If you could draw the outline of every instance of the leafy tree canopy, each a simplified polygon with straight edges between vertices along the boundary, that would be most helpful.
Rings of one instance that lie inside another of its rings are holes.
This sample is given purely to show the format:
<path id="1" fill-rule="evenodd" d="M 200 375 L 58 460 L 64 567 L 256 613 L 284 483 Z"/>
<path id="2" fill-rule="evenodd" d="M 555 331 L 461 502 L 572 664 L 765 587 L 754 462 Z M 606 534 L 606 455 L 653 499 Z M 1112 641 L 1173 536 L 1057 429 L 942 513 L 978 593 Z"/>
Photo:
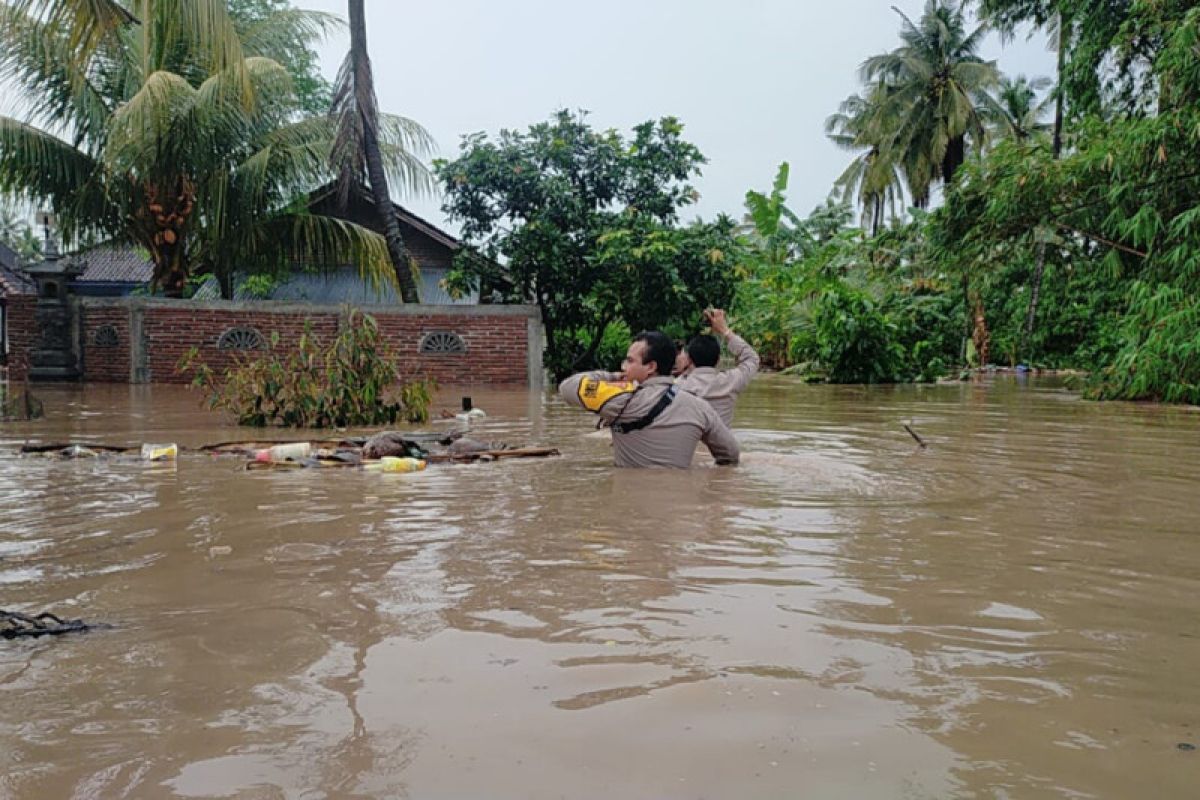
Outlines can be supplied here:
<path id="1" fill-rule="evenodd" d="M 536 303 L 541 309 L 547 337 L 547 365 L 558 375 L 593 366 L 607 327 L 621 321 L 633 331 L 646 327 L 672 328 L 679 334 L 697 331 L 704 306 L 725 304 L 732 296 L 737 247 L 732 220 L 724 219 L 680 227 L 679 214 L 698 197 L 690 182 L 705 160 L 697 148 L 682 138 L 683 126 L 673 117 L 642 123 L 628 137 L 614 130 L 594 131 L 583 112 L 561 111 L 524 131 L 502 131 L 495 139 L 483 133 L 465 136 L 458 159 L 434 163 L 436 172 L 446 189 L 445 212 L 460 224 L 468 251 L 457 261 L 455 285 L 498 292 L 507 301 Z"/>

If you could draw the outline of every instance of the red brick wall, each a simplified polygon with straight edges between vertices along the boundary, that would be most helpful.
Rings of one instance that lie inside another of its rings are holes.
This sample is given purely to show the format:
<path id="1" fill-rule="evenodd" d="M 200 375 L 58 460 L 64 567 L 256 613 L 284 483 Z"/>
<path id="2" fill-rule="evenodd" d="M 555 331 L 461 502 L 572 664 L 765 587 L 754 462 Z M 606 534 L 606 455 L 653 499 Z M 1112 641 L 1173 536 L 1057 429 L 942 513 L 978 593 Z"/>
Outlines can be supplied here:
<path id="1" fill-rule="evenodd" d="M 381 332 L 397 357 L 402 376 L 430 376 L 442 384 L 524 384 L 527 379 L 527 318 L 511 316 L 434 316 L 392 315 L 380 313 L 374 314 Z M 464 341 L 466 352 L 461 354 L 419 354 L 419 344 L 425 333 L 444 331 L 458 334 Z"/>
<path id="2" fill-rule="evenodd" d="M 82 370 L 88 381 L 128 383 L 130 377 L 130 366 L 131 350 L 130 313 L 128 308 L 118 307 L 83 308 L 82 315 Z M 111 326 L 117 335 L 117 346 L 108 346 L 97 342 L 97 332 L 105 326 Z"/>
<path id="3" fill-rule="evenodd" d="M 280 334 L 278 347 L 283 353 L 295 347 L 307 321 L 321 341 L 330 342 L 346 319 L 345 310 L 329 306 L 234 304 L 225 309 L 218 303 L 163 302 L 127 299 L 116 301 L 85 300 L 81 307 L 84 380 L 124 382 L 137 377 L 140 368 L 145 380 L 156 383 L 187 383 L 192 375 L 177 373 L 178 360 L 193 347 L 199 348 L 201 361 L 220 373 L 247 351 L 219 350 L 218 339 L 229 328 L 253 328 L 269 341 L 272 333 Z M 431 377 L 441 384 L 527 385 L 529 356 L 528 317 L 500 306 L 490 314 L 486 307 L 456 308 L 445 313 L 400 313 L 378 308 L 370 309 L 405 378 Z M 464 340 L 466 353 L 422 354 L 418 349 L 424 336 L 432 332 L 453 332 Z M 118 343 L 115 347 L 97 345 L 96 334 L 105 325 L 116 331 Z M 140 334 L 141 347 L 132 346 L 131 338 Z M 133 364 L 138 352 L 144 353 L 141 364 Z M 22 322 L 13 327 L 30 329 Z"/>
<path id="4" fill-rule="evenodd" d="M 246 351 L 218 350 L 218 339 L 230 327 L 255 328 L 269 342 L 272 333 L 279 333 L 278 348 L 285 352 L 295 348 L 306 322 L 311 320 L 313 333 L 326 343 L 336 337 L 340 315 L 332 313 L 314 314 L 277 313 L 258 311 L 192 309 L 182 305 L 176 308 L 146 307 L 142 324 L 146 348 L 149 381 L 155 383 L 188 383 L 193 376 L 177 372 L 177 366 L 182 356 L 194 346 L 199 348 L 200 360 L 219 373 L 233 365 L 238 355 L 246 355 Z"/>
<path id="5" fill-rule="evenodd" d="M 7 377 L 12 382 L 20 382 L 26 378 L 29 366 L 29 358 L 36 336 L 34 316 L 37 299 L 35 295 L 8 295 L 7 302 L 9 347 Z"/>

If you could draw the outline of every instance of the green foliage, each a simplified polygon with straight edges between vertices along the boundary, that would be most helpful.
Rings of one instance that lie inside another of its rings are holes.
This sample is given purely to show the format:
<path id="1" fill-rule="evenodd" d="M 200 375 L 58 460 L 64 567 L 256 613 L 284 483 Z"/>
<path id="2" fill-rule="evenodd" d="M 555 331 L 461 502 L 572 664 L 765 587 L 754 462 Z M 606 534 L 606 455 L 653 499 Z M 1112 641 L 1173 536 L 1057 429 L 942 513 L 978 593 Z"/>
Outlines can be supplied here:
<path id="1" fill-rule="evenodd" d="M 826 123 L 827 131 L 838 146 L 858 152 L 857 158 L 836 182 L 846 201 L 856 192 L 873 234 L 878 232 L 885 205 L 891 207 L 902 194 L 901 176 L 910 193 L 913 205 L 923 209 L 929 204 L 932 188 L 937 181 L 950 184 L 971 151 L 981 150 L 987 138 L 984 95 L 998 84 L 999 74 L 995 62 L 984 61 L 978 53 L 987 29 L 983 26 L 968 32 L 966 10 L 958 0 L 927 0 L 920 18 L 914 21 L 897 9 L 902 21 L 899 48 L 864 60 L 861 71 L 865 86 L 862 94 L 850 97 Z"/>
<path id="2" fill-rule="evenodd" d="M 279 283 L 275 277 L 265 274 L 248 275 L 240 284 L 238 288 L 244 296 L 254 299 L 269 299 Z"/>
<path id="3" fill-rule="evenodd" d="M 330 24 L 329 15 L 283 8 L 279 3 L 251 0 L 235 4 L 235 16 L 218 0 L 168 0 L 139 4 L 137 20 L 116 3 L 60 3 L 49 0 L 14 0 L 0 5 L 0 76 L 19 104 L 29 109 L 28 119 L 0 116 L 0 198 L 54 209 L 65 242 L 71 245 L 99 240 L 145 247 L 155 264 L 153 282 L 171 296 L 183 296 L 189 275 L 211 273 L 227 280 L 234 270 L 274 272 L 297 262 L 328 266 L 350 262 L 381 280 L 393 279 L 383 238 L 358 226 L 305 211 L 306 197 L 336 174 L 328 162 L 336 127 L 327 116 L 305 118 L 289 68 L 269 56 L 296 57 Z M 390 165 L 403 172 L 413 161 L 397 126 L 382 126 Z"/>
<path id="4" fill-rule="evenodd" d="M 1131 287 L 1129 312 L 1124 323 L 1124 343 L 1110 365 L 1106 366 L 1088 390 L 1088 395 L 1100 399 L 1154 400 L 1175 403 L 1200 404 L 1200 296 L 1172 286 L 1137 282 Z"/>
<path id="5" fill-rule="evenodd" d="M 868 293 L 842 284 L 835 284 L 821 292 L 813 302 L 811 333 L 801 341 L 801 356 L 811 354 L 817 366 L 832 383 L 890 383 L 900 379 L 905 355 L 903 347 L 897 340 L 897 324 Z"/>
<path id="6" fill-rule="evenodd" d="M 180 360 L 179 372 L 194 372 L 192 384 L 208 393 L 209 408 L 225 410 L 235 415 L 239 424 L 261 427 L 270 425 L 319 428 L 392 424 L 401 419 L 411 422 L 428 422 L 433 387 L 428 379 L 410 382 L 396 388 L 399 376 L 394 357 L 380 334 L 374 318 L 353 312 L 347 324 L 332 342 L 325 346 L 307 323 L 294 351 L 283 357 L 275 351 L 279 344 L 278 333 L 271 334 L 271 352 L 243 356 L 220 376 L 200 359 L 195 347 Z"/>
<path id="7" fill-rule="evenodd" d="M 290 75 L 300 111 L 305 115 L 316 116 L 328 113 L 332 100 L 332 87 L 321 73 L 318 55 L 312 46 L 331 31 L 342 27 L 341 20 L 332 15 L 296 10 L 288 0 L 227 0 L 228 11 L 243 43 L 256 54 L 273 59 L 283 66 Z"/>
<path id="8" fill-rule="evenodd" d="M 482 133 L 464 137 L 459 158 L 434 164 L 446 192 L 444 211 L 461 225 L 465 249 L 450 280 L 459 289 L 479 287 L 484 294 L 496 291 L 507 301 L 535 303 L 540 307 L 546 332 L 546 365 L 558 376 L 598 365 L 598 351 L 609 327 L 619 322 L 629 329 L 677 327 L 695 333 L 704 306 L 727 304 L 734 290 L 738 246 L 730 219 L 679 226 L 679 212 L 697 198 L 690 181 L 705 161 L 697 148 L 682 138 L 683 126 L 673 117 L 639 124 L 628 138 L 614 130 L 593 131 L 584 114 L 562 111 L 523 132 L 505 130 L 493 139 Z"/>
<path id="9" fill-rule="evenodd" d="M 787 165 L 782 165 L 769 195 L 748 192 L 743 272 L 735 306 L 739 332 L 756 346 L 766 365 L 838 383 L 870 383 L 936 379 L 952 365 L 961 338 L 954 333 L 953 300 L 942 283 L 922 276 L 923 221 L 892 229 L 870 240 L 848 225 L 851 214 L 846 206 L 828 205 L 802 220 L 786 207 Z"/>
<path id="10" fill-rule="evenodd" d="M 1068 75 L 1067 88 L 1077 113 L 1071 148 L 1059 161 L 1043 148 L 1019 142 L 1004 143 L 964 170 L 965 174 L 930 221 L 930 252 L 937 262 L 962 265 L 984 289 L 996 345 L 1012 359 L 1030 357 L 1039 363 L 1094 369 L 1091 397 L 1195 402 L 1195 300 L 1200 294 L 1200 173 L 1195 169 L 1200 157 L 1200 10 L 1189 3 L 1136 1 L 1086 17 L 1077 3 L 1070 9 L 1047 3 L 989 4 L 1024 9 L 1039 5 L 1051 16 L 1062 13 L 1069 27 L 1070 62 L 1092 63 L 1098 47 L 1114 59 L 1131 59 L 1144 65 L 1134 84 L 1100 69 L 1088 90 Z M 1045 268 L 1036 326 L 1020 325 L 1022 315 L 1032 322 L 1031 273 L 1040 262 Z M 1136 86 L 1140 100 L 1125 96 Z M 1145 99 L 1157 100 L 1152 110 Z"/>
<path id="11" fill-rule="evenodd" d="M 0 241 L 11 248 L 26 263 L 36 263 L 42 259 L 42 243 L 28 222 L 19 219 L 6 209 L 0 208 Z"/>

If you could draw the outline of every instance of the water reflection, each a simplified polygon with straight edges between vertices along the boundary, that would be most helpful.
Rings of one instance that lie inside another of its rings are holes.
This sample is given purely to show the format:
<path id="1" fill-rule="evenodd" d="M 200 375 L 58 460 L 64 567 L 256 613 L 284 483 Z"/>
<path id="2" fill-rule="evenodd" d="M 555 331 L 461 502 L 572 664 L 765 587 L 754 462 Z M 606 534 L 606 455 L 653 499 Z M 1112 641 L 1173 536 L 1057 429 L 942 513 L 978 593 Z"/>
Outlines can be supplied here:
<path id="1" fill-rule="evenodd" d="M 232 462 L 189 454 L 171 471 L 129 460 L 67 462 L 0 455 L 0 608 L 63 610 L 119 623 L 116 631 L 61 641 L 13 642 L 0 647 L 0 743 L 17 768 L 0 779 L 4 796 L 782 796 L 802 787 L 809 796 L 1125 796 L 1153 784 L 1162 796 L 1185 796 L 1200 773 L 1176 743 L 1193 740 L 1200 695 L 1189 672 L 1200 656 L 1195 604 L 1200 556 L 1191 488 L 1200 474 L 1194 414 L 1088 403 L 1039 383 L 878 389 L 810 387 L 766 377 L 745 398 L 736 421 L 750 456 L 741 468 L 618 472 L 582 417 L 537 394 L 472 391 L 488 439 L 555 444 L 565 458 L 443 468 L 406 476 L 347 472 L 245 473 Z M 195 397 L 165 388 L 94 387 L 46 391 L 49 422 L 3 426 L 0 440 L 177 441 L 184 446 L 240 436 L 195 408 Z M 932 446 L 918 450 L 901 423 L 910 422 Z"/>

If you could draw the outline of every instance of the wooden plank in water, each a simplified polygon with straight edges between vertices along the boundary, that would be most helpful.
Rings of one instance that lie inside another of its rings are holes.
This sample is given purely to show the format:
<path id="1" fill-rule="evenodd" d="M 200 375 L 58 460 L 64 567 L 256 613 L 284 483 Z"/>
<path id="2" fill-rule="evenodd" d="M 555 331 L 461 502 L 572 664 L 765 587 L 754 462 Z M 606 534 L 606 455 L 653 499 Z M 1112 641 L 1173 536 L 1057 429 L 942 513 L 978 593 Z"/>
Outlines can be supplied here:
<path id="1" fill-rule="evenodd" d="M 545 447 L 530 447 L 499 450 L 489 450 L 465 453 L 443 453 L 431 454 L 424 459 L 430 463 L 468 463 L 483 460 L 487 461 L 514 458 L 524 458 L 557 456 L 562 454 L 555 448 Z"/>

